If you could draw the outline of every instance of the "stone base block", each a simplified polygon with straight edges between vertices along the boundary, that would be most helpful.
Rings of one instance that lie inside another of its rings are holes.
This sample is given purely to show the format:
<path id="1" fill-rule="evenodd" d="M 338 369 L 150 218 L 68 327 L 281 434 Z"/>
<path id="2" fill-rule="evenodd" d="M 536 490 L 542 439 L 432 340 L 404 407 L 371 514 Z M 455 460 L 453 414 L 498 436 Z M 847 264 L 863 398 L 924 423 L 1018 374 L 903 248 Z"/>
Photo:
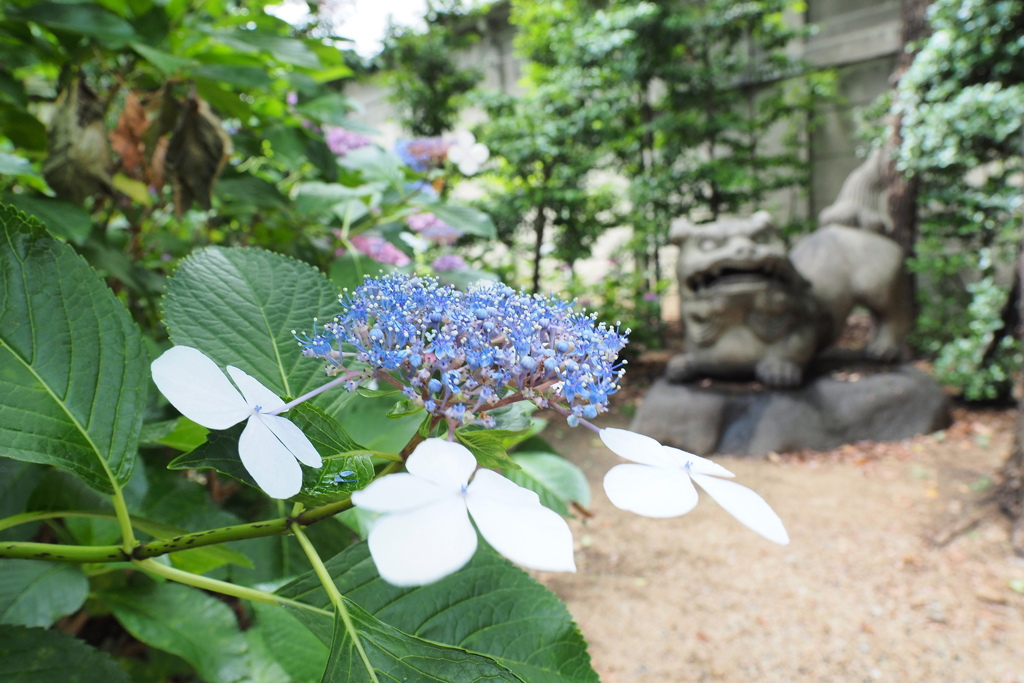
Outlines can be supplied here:
<path id="1" fill-rule="evenodd" d="M 801 388 L 789 390 L 769 389 L 757 384 L 706 380 L 698 384 L 672 384 L 663 379 L 653 384 L 633 420 L 629 429 L 650 436 L 665 444 L 701 455 L 717 454 L 756 455 L 807 449 L 824 450 L 859 441 L 895 441 L 941 429 L 950 424 L 950 400 L 932 377 L 908 364 L 886 368 L 835 370 L 812 378 Z"/>

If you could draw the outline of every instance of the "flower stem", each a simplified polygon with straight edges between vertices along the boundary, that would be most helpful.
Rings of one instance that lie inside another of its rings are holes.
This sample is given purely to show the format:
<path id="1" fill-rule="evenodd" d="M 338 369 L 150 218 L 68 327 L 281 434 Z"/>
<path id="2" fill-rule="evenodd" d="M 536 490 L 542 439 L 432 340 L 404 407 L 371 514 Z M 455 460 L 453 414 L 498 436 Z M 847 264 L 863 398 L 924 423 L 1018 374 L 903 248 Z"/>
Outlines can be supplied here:
<path id="1" fill-rule="evenodd" d="M 601 430 L 602 429 L 582 417 L 577 417 L 578 423 L 596 433 L 600 434 Z M 556 412 L 566 417 L 568 417 L 573 414 L 566 408 L 557 404 L 553 403 L 549 407 Z"/>
<path id="2" fill-rule="evenodd" d="M 412 437 L 399 453 L 403 464 L 419 444 L 425 440 L 419 429 Z M 432 433 L 442 419 L 440 416 L 434 416 L 431 421 L 428 433 Z M 381 475 L 393 471 L 390 464 L 385 470 L 382 470 Z"/>
<path id="3" fill-rule="evenodd" d="M 347 381 L 362 373 L 354 372 L 348 372 L 287 403 L 279 409 L 267 411 L 263 414 L 274 415 L 278 415 L 285 412 L 296 406 L 334 387 Z"/>
<path id="4" fill-rule="evenodd" d="M 406 385 L 388 373 L 381 370 L 377 372 L 373 375 L 374 379 L 382 380 L 390 384 L 394 387 L 400 390 L 404 389 Z"/>
<path id="5" fill-rule="evenodd" d="M 376 673 L 364 649 L 358 633 L 345 604 L 345 600 L 338 589 L 334 581 L 315 548 L 303 531 L 299 524 L 293 523 L 291 528 L 293 533 L 303 549 L 332 604 L 350 636 L 357 651 L 373 683 L 379 683 Z"/>
<path id="6" fill-rule="evenodd" d="M 116 521 L 116 516 L 107 511 L 99 510 L 93 511 L 48 511 L 20 513 L 0 520 L 0 531 L 20 525 L 43 520 L 59 518 L 69 518 L 74 517 L 112 520 Z"/>
<path id="7" fill-rule="evenodd" d="M 309 611 L 313 611 L 326 615 L 331 615 L 328 611 L 300 602 L 255 589 L 214 579 L 184 571 L 148 559 L 132 561 L 135 565 L 145 572 L 159 576 L 180 583 L 198 588 L 255 602 L 274 605 L 288 605 Z"/>
<path id="8" fill-rule="evenodd" d="M 0 557 L 22 559 L 34 559 L 80 563 L 103 563 L 148 559 L 171 553 L 233 541 L 266 537 L 288 533 L 293 521 L 305 527 L 333 516 L 352 507 L 349 497 L 319 507 L 303 511 L 293 517 L 285 517 L 259 522 L 236 525 L 147 542 L 126 550 L 121 546 L 85 546 L 22 542 L 0 542 Z M 26 522 L 55 517 L 102 517 L 101 513 L 69 512 L 65 513 L 28 513 L 11 517 L 0 521 L 0 530 Z M 379 477 L 398 471 L 403 462 L 395 461 L 381 469 Z M 413 438 L 403 451 L 407 456 L 423 438 L 418 436 Z"/>
<path id="9" fill-rule="evenodd" d="M 493 410 L 519 401 L 526 400 L 525 396 L 521 392 L 517 392 L 487 406 L 486 410 Z M 532 389 L 535 393 L 541 392 L 556 384 L 558 380 L 551 380 L 532 387 Z"/>
<path id="10" fill-rule="evenodd" d="M 121 531 L 124 551 L 129 554 L 139 545 L 139 541 L 135 538 L 130 516 L 121 488 L 115 485 L 112 500 L 115 512 Z"/>

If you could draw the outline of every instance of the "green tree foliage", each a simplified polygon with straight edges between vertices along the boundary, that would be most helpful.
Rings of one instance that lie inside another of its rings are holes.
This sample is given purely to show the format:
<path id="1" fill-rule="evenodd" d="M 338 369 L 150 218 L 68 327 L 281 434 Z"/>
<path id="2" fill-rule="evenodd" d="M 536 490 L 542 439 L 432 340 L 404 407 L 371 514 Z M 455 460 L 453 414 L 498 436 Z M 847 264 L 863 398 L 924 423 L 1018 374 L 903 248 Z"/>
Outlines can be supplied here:
<path id="1" fill-rule="evenodd" d="M 50 231 L 68 240 L 114 284 L 144 328 L 159 330 L 158 300 L 166 273 L 196 245 L 259 245 L 300 258 L 336 273 L 339 284 L 359 284 L 362 272 L 377 272 L 378 262 L 359 264 L 351 238 L 371 229 L 375 240 L 397 239 L 407 215 L 429 211 L 439 200 L 406 184 L 425 179 L 359 134 L 375 131 L 348 116 L 356 106 L 339 92 L 340 81 L 352 75 L 341 41 L 316 21 L 296 27 L 267 12 L 272 2 L 200 3 L 111 0 L 103 3 L 14 2 L 3 6 L 0 30 L 0 198 L 40 219 Z M 450 224 L 464 233 L 489 234 L 492 229 L 485 215 L 464 210 Z M 408 259 L 393 247 L 394 262 Z M 335 256 L 339 247 L 350 252 L 342 260 Z"/>
<path id="2" fill-rule="evenodd" d="M 327 232 L 286 200 L 297 180 L 336 179 L 339 169 L 317 126 L 346 123 L 350 104 L 326 85 L 351 73 L 337 47 L 264 12 L 268 3 L 206 3 L 196 8 L 186 3 L 116 0 L 100 3 L 12 2 L 4 5 L 0 36 L 0 153 L 15 172 L 0 174 L 0 196 L 54 227 L 80 226 L 64 235 L 136 302 L 150 324 L 156 320 L 156 300 L 166 268 L 195 242 L 274 244 L 276 248 L 315 260 L 314 242 Z"/>
<path id="3" fill-rule="evenodd" d="M 786 1 L 739 3 L 729 2 L 683 3 L 669 2 L 611 3 L 571 30 L 571 39 L 553 43 L 555 68 L 578 69 L 592 76 L 593 101 L 606 109 L 602 136 L 624 173 L 642 188 L 658 187 L 656 193 L 633 189 L 633 198 L 657 211 L 669 210 L 676 215 L 704 207 L 713 217 L 763 199 L 770 190 L 793 185 L 804 169 L 796 155 L 796 139 L 788 139 L 780 152 L 770 151 L 765 144 L 766 133 L 779 121 L 804 122 L 809 113 L 808 86 L 785 78 L 802 72 L 784 49 L 804 32 L 785 19 Z"/>
<path id="4" fill-rule="evenodd" d="M 540 289 L 541 258 L 546 238 L 553 232 L 554 257 L 571 266 L 576 259 L 586 256 L 595 238 L 614 221 L 614 196 L 608 189 L 594 188 L 587 175 L 597 167 L 600 153 L 593 131 L 593 112 L 582 104 L 580 88 L 570 90 L 547 83 L 521 97 L 495 96 L 487 101 L 488 120 L 481 128 L 481 135 L 490 148 L 494 161 L 490 196 L 482 205 L 494 217 L 501 238 L 511 245 L 518 229 L 526 222 L 533 234 L 532 286 L 535 292 Z"/>
<path id="5" fill-rule="evenodd" d="M 928 11 L 932 33 L 901 80 L 892 113 L 902 117 L 902 144 L 897 153 L 900 167 L 921 177 L 923 213 L 915 267 L 924 279 L 924 291 L 934 286 L 941 296 L 921 296 L 920 345 L 938 355 L 936 368 L 942 378 L 961 389 L 970 400 L 1008 397 L 1020 358 L 1018 346 L 1012 338 L 1015 301 L 1009 301 L 1005 264 L 1016 254 L 1020 231 L 1020 186 L 1012 180 L 1022 172 L 1022 109 L 1024 105 L 1024 47 L 1019 40 L 1024 27 L 1024 4 L 1017 0 L 937 0 Z"/>
<path id="6" fill-rule="evenodd" d="M 426 16 L 427 30 L 422 32 L 406 27 L 393 26 L 389 28 L 382 57 L 388 71 L 387 82 L 392 90 L 391 97 L 399 109 L 403 126 L 417 136 L 439 136 L 455 128 L 465 95 L 475 87 L 482 77 L 480 70 L 460 68 L 452 53 L 469 48 L 480 38 L 471 28 L 472 14 L 464 13 L 460 1 L 456 0 L 443 9 L 432 9 Z"/>
<path id="7" fill-rule="evenodd" d="M 520 31 L 515 47 L 528 62 L 528 97 L 564 98 L 575 136 L 587 154 L 573 154 L 574 176 L 584 178 L 588 169 L 610 169 L 628 179 L 626 222 L 634 228 L 635 248 L 641 265 L 652 264 L 651 288 L 657 278 L 655 252 L 665 243 L 670 219 L 685 214 L 708 218 L 760 204 L 773 190 L 805 184 L 807 167 L 798 154 L 799 131 L 807 131 L 815 101 L 831 92 L 829 76 L 809 73 L 786 53 L 786 46 L 803 34 L 785 11 L 800 12 L 800 4 L 777 0 L 757 2 L 608 2 L 601 9 L 573 0 L 546 2 L 514 1 L 511 20 Z M 541 119 L 535 126 L 566 126 L 543 121 L 560 110 L 532 103 L 523 107 L 524 114 Z M 579 250 L 585 256 L 588 242 L 580 241 Z"/>

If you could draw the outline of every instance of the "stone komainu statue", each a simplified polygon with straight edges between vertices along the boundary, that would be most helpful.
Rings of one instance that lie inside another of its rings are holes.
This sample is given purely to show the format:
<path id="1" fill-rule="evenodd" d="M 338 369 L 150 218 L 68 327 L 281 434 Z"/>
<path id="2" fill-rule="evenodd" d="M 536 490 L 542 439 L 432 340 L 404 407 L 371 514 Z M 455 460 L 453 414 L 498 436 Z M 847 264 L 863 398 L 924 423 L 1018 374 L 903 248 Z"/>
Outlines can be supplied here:
<path id="1" fill-rule="evenodd" d="M 845 180 L 835 201 L 819 213 L 819 225 L 843 225 L 851 227 L 857 227 L 877 233 L 892 233 L 892 222 L 889 216 L 887 203 L 888 199 L 887 172 L 885 157 L 881 148 L 875 148 L 864 162 L 853 171 Z"/>
<path id="2" fill-rule="evenodd" d="M 787 255 L 782 237 L 766 212 L 758 212 L 749 218 L 696 225 L 682 218 L 673 223 L 669 239 L 681 247 L 678 270 L 682 317 L 685 328 L 684 353 L 670 361 L 666 374 L 671 381 L 683 382 L 703 377 L 743 378 L 751 376 L 771 386 L 790 387 L 802 384 L 804 369 L 816 352 L 832 344 L 838 337 L 853 306 L 862 305 L 872 313 L 876 331 L 864 350 L 869 358 L 890 361 L 898 358 L 913 321 L 903 250 L 890 238 L 845 225 L 827 225 L 802 238 Z"/>

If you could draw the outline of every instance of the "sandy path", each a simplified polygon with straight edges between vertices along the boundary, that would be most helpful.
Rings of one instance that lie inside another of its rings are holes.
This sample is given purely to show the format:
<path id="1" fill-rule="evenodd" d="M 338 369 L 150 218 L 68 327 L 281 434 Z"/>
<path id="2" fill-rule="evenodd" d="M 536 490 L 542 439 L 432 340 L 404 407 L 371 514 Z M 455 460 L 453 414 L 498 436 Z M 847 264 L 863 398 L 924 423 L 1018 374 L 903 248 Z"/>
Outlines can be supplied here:
<path id="1" fill-rule="evenodd" d="M 601 476 L 618 461 L 591 432 L 552 426 L 544 435 L 587 473 L 594 490 L 592 519 L 573 522 L 579 572 L 575 575 L 543 575 L 540 579 L 564 598 L 590 642 L 594 665 L 605 683 L 703 681 L 883 681 L 1024 682 L 1024 595 L 1009 588 L 1009 580 L 1024 580 L 1024 560 L 1010 553 L 1005 520 L 991 512 L 975 527 L 941 548 L 931 541 L 936 532 L 978 509 L 987 485 L 1010 448 L 1010 412 L 959 413 L 956 424 L 944 433 L 894 444 L 849 446 L 829 453 L 790 455 L 770 459 L 715 458 L 737 474 L 737 480 L 762 494 L 785 521 L 793 543 L 781 548 L 751 533 L 704 496 L 694 512 L 672 520 L 648 520 L 612 508 L 600 487 Z M 625 420 L 610 419 L 602 426 L 625 426 Z"/>

